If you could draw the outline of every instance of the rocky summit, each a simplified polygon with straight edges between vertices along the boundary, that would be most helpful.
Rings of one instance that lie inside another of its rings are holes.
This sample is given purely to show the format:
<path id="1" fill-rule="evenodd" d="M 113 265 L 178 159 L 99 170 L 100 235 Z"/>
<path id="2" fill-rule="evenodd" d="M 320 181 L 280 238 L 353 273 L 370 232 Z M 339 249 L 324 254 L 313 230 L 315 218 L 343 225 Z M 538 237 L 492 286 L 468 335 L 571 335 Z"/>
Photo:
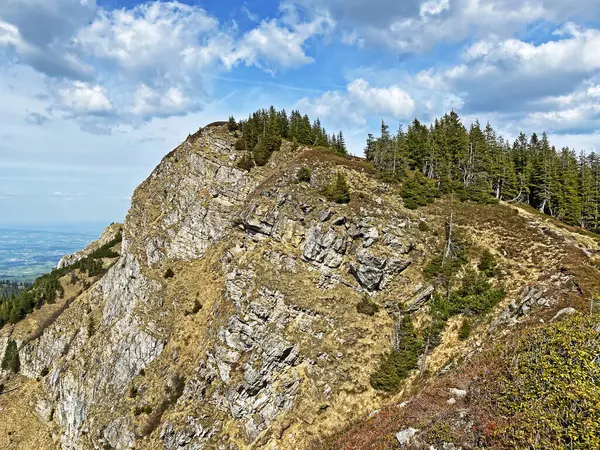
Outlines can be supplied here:
<path id="1" fill-rule="evenodd" d="M 498 389 L 503 380 L 524 380 L 551 373 L 549 368 L 537 370 L 526 342 L 557 342 L 565 323 L 581 331 L 592 312 L 600 278 L 598 236 L 564 224 L 527 207 L 504 203 L 484 205 L 443 197 L 419 209 L 406 209 L 398 185 L 380 178 L 367 161 L 285 141 L 263 167 L 241 168 L 244 151 L 235 149 L 236 135 L 222 122 L 200 129 L 170 153 L 135 191 L 125 224 L 111 224 L 97 243 L 60 261 L 59 268 L 60 295 L 13 325 L 6 324 L 0 332 L 3 383 L 0 398 L 0 447 L 8 449 L 217 449 L 508 448 L 529 448 L 527 423 L 536 423 L 535 407 L 511 407 L 521 395 L 530 401 L 533 390 Z M 349 187 L 349 202 L 332 202 L 324 192 L 340 175 Z M 504 362 L 509 350 L 532 360 L 517 377 Z M 581 423 L 575 414 L 561 429 Z M 298 177 L 301 168 L 310 176 Z"/>

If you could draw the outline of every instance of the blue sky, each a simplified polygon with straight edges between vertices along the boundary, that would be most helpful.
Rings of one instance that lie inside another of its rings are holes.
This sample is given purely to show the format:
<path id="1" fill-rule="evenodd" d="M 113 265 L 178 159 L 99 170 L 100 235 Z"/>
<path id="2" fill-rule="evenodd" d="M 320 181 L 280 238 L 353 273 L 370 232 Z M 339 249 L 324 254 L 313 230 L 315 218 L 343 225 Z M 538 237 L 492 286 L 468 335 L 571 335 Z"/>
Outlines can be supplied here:
<path id="1" fill-rule="evenodd" d="M 547 131 L 555 144 L 585 151 L 600 150 L 600 2 L 594 0 L 327 0 L 138 2 L 129 0 L 1 0 L 0 5 L 0 226 L 52 227 L 82 223 L 101 224 L 124 220 L 133 190 L 172 148 L 204 124 L 230 116 L 242 117 L 258 107 L 297 108 L 321 120 L 330 131 L 343 129 L 352 153 L 361 154 L 366 133 L 377 131 L 382 117 L 395 129 L 399 122 L 406 126 L 415 116 L 426 122 L 454 108 L 466 123 L 490 121 L 501 134 L 512 139 L 521 129 L 527 133 Z"/>

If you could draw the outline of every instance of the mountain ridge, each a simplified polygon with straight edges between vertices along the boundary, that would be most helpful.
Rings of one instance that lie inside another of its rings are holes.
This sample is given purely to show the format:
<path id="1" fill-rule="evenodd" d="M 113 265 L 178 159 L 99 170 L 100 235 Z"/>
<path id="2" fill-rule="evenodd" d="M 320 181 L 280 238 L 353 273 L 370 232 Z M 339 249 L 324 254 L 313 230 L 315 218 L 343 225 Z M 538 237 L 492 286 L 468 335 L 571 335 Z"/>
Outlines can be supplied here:
<path id="1" fill-rule="evenodd" d="M 233 448 L 316 448 L 327 438 L 338 435 L 376 411 L 401 401 L 450 364 L 493 347 L 494 339 L 551 318 L 566 306 L 583 310 L 596 291 L 598 238 L 516 206 L 461 203 L 449 196 L 417 210 L 404 208 L 399 186 L 379 179 L 366 161 L 285 141 L 264 166 L 243 170 L 237 165 L 245 153 L 235 149 L 237 135 L 223 122 L 202 128 L 167 155 L 135 192 L 123 230 L 123 244 L 107 250 L 100 273 L 78 268 L 59 277 L 64 293 L 55 304 L 44 305 L 22 321 L 0 330 L 0 354 L 7 355 L 12 341 L 18 349 L 19 376 L 3 368 L 6 388 L 19 388 L 0 397 L 8 419 L 0 425 L 0 443 L 6 448 Z M 424 273 L 448 242 L 448 225 L 470 235 L 461 246 L 465 261 L 448 277 L 461 283 L 471 270 L 480 275 L 477 264 L 488 250 L 498 262 L 498 272 L 482 281 L 489 289 L 502 285 L 507 293 L 479 314 L 453 313 L 444 320 L 437 344 L 419 346 L 418 361 L 397 391 L 386 393 L 373 389 L 371 380 L 385 354 L 400 349 L 402 319 L 409 316 L 418 340 L 433 332 L 430 326 L 435 298 L 428 286 L 443 293 L 443 282 Z M 324 194 L 339 173 L 348 181 L 350 200 L 348 204 L 333 203 Z M 467 318 L 474 329 L 465 341 L 458 339 L 458 327 Z M 297 180 L 297 172 L 308 168 L 309 181 Z M 372 316 L 358 305 L 373 303 Z M 22 416 L 27 424 L 25 431 L 16 418 Z"/>

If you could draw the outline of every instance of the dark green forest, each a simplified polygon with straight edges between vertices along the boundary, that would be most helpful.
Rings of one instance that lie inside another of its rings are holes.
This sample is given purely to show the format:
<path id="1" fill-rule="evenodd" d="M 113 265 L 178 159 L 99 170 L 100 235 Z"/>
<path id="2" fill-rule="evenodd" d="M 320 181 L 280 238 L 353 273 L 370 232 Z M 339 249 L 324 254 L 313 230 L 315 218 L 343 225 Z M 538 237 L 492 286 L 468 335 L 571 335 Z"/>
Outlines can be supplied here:
<path id="1" fill-rule="evenodd" d="M 573 149 L 565 148 L 558 149 L 550 143 L 546 133 L 527 135 L 523 133 L 512 143 L 497 134 L 489 123 L 483 128 L 477 121 L 467 129 L 456 112 L 450 112 L 428 126 L 415 119 L 405 131 L 401 125 L 396 133 L 390 132 L 388 125 L 382 122 L 379 137 L 368 136 L 365 151 L 366 157 L 386 178 L 404 180 L 403 197 L 408 207 L 416 208 L 432 201 L 440 195 L 454 192 L 463 200 L 471 200 L 481 202 L 505 201 L 529 205 L 546 214 L 572 225 L 577 225 L 593 231 L 600 230 L 600 157 L 594 153 L 578 155 Z"/>
<path id="2" fill-rule="evenodd" d="M 29 285 L 28 283 L 6 280 L 0 280 L 0 298 L 10 296 L 26 289 Z"/>
<path id="3" fill-rule="evenodd" d="M 329 135 L 317 118 L 313 123 L 307 115 L 303 115 L 298 111 L 292 111 L 289 118 L 285 110 L 277 111 L 272 105 L 268 110 L 259 110 L 251 114 L 247 119 L 237 122 L 233 116 L 229 118 L 228 126 L 230 131 L 236 133 L 239 138 L 236 143 L 236 150 L 247 152 L 241 160 L 239 166 L 247 170 L 255 166 L 264 166 L 269 160 L 273 152 L 279 150 L 283 139 L 288 140 L 297 145 L 304 145 L 317 147 L 330 148 L 343 155 L 348 154 L 343 133 Z"/>

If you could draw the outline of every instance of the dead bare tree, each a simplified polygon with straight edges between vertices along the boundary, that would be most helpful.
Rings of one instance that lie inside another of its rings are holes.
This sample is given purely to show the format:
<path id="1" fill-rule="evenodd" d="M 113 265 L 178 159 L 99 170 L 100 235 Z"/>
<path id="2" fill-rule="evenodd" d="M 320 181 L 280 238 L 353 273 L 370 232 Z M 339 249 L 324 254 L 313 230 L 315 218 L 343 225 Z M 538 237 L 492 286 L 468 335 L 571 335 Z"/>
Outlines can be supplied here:
<path id="1" fill-rule="evenodd" d="M 442 260 L 442 267 L 444 266 L 447 260 L 453 256 L 453 226 L 454 228 L 453 219 L 453 212 L 451 212 L 449 220 L 445 223 L 446 235 L 446 241 L 443 255 Z"/>

